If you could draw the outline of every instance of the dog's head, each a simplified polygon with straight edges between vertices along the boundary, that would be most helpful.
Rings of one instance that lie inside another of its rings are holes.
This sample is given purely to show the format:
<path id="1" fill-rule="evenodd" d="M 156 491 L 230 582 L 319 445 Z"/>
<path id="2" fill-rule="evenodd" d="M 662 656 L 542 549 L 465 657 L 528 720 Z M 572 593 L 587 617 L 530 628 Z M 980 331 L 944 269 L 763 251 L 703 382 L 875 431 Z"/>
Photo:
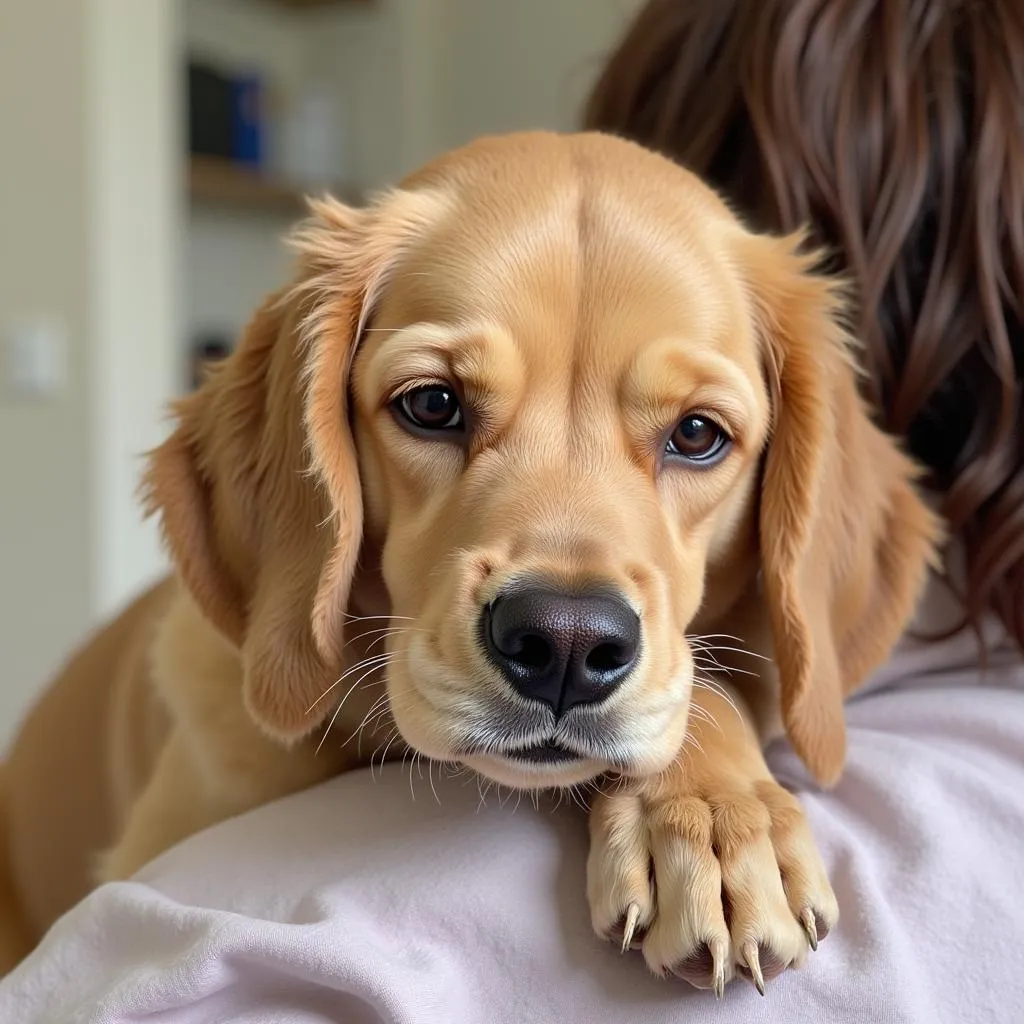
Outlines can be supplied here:
<path id="1" fill-rule="evenodd" d="M 322 202 L 297 236 L 301 277 L 259 310 L 236 351 L 201 390 L 180 403 L 178 429 L 153 457 L 148 484 L 181 576 L 205 615 L 241 650 L 248 709 L 270 733 L 290 739 L 320 726 L 334 705 L 321 697 L 343 667 L 348 609 L 392 618 L 383 665 L 392 714 L 407 743 L 435 759 L 460 761 L 502 782 L 527 786 L 575 783 L 607 770 L 643 775 L 665 767 L 683 746 L 694 667 L 694 630 L 729 629 L 732 608 L 761 606 L 778 670 L 783 718 L 795 747 L 819 779 L 833 780 L 844 758 L 842 698 L 888 652 L 914 609 L 935 526 L 911 488 L 912 466 L 868 420 L 857 394 L 834 286 L 816 274 L 798 239 L 755 236 L 695 176 L 634 145 L 598 135 L 531 134 L 483 140 L 436 162 L 363 210 Z"/>

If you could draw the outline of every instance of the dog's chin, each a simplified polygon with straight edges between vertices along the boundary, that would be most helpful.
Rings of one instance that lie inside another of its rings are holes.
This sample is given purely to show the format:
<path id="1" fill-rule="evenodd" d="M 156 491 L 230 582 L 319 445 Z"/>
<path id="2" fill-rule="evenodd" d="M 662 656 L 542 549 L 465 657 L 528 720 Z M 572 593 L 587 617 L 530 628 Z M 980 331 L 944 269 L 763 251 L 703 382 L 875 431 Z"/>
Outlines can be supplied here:
<path id="1" fill-rule="evenodd" d="M 575 755 L 557 748 L 543 746 L 519 753 L 499 754 L 495 753 L 467 755 L 460 757 L 461 762 L 479 774 L 501 785 L 513 788 L 529 790 L 570 787 L 592 780 L 610 768 L 607 763 Z"/>

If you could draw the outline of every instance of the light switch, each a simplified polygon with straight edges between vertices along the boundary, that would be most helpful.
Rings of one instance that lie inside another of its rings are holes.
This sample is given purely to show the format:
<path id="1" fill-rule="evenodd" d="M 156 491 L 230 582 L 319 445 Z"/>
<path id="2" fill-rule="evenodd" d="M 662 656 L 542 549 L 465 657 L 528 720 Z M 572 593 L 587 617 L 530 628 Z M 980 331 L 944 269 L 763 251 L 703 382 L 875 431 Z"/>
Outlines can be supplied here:
<path id="1" fill-rule="evenodd" d="M 45 400 L 57 397 L 65 389 L 67 373 L 67 331 L 57 319 L 41 316 L 8 325 L 4 332 L 7 386 L 6 390 L 11 396 L 24 399 Z"/>

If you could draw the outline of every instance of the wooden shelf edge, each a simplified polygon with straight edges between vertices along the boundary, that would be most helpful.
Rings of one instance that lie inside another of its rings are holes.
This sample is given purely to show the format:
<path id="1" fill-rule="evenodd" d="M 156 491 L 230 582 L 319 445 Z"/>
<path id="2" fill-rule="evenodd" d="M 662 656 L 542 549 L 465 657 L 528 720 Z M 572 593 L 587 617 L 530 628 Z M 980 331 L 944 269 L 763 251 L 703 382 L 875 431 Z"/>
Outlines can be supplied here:
<path id="1" fill-rule="evenodd" d="M 271 0 L 280 7 L 285 7 L 289 10 L 320 10 L 326 7 L 340 7 L 365 6 L 374 0 Z"/>
<path id="2" fill-rule="evenodd" d="M 316 189 L 306 189 L 291 183 L 278 180 L 220 158 L 203 156 L 189 156 L 188 161 L 188 190 L 192 202 L 197 205 L 226 207 L 294 215 L 301 214 L 306 209 L 305 196 L 329 192 L 345 202 L 358 202 L 356 190 L 344 186 Z"/>
<path id="3" fill-rule="evenodd" d="M 298 11 L 348 6 L 366 6 L 374 0 L 272 0 L 277 6 Z"/>

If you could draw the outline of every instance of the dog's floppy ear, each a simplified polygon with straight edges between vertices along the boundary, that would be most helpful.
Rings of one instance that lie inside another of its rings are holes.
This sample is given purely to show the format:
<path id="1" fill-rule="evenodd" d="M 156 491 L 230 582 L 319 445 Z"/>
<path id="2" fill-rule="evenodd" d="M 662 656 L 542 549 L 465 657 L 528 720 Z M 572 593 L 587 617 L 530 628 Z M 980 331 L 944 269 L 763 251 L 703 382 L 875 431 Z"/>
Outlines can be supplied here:
<path id="1" fill-rule="evenodd" d="M 236 350 L 216 368 L 198 391 L 175 404 L 176 430 L 151 456 L 144 484 L 148 510 L 160 515 L 162 531 L 180 577 L 206 618 L 240 651 L 244 674 L 244 700 L 255 721 L 269 734 L 285 741 L 301 737 L 321 723 L 333 705 L 321 697 L 338 675 L 342 655 L 344 616 L 362 536 L 362 501 L 356 454 L 347 408 L 347 379 L 357 340 L 375 294 L 407 235 L 422 225 L 432 203 L 428 194 L 395 192 L 362 211 L 328 200 L 312 204 L 313 215 L 293 237 L 301 261 L 297 284 L 268 298 L 244 331 Z"/>
<path id="2" fill-rule="evenodd" d="M 802 237 L 753 239 L 751 258 L 745 259 L 773 404 L 773 427 L 764 461 L 759 525 L 764 594 L 769 611 L 784 723 L 792 745 L 818 781 L 829 786 L 839 778 L 845 758 L 844 697 L 886 659 L 913 614 L 940 533 L 939 524 L 913 488 L 917 469 L 871 421 L 857 391 L 856 374 L 842 320 L 845 308 L 836 283 L 812 271 L 818 256 L 802 252 Z"/>

